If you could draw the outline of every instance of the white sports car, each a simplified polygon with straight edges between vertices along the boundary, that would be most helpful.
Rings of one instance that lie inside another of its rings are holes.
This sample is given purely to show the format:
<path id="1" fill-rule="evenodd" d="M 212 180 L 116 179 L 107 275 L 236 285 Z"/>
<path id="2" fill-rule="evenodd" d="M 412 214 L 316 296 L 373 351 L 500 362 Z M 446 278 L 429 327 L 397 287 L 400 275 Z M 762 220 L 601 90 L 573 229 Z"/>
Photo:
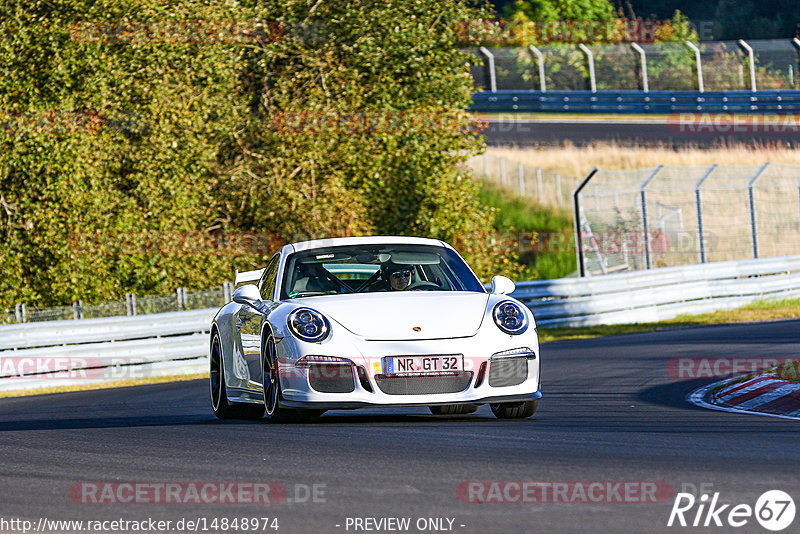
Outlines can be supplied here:
<path id="1" fill-rule="evenodd" d="M 220 309 L 212 324 L 210 351 L 210 386 L 213 411 L 221 418 L 267 418 L 273 422 L 319 417 L 324 411 L 368 407 L 428 406 L 433 414 L 467 414 L 488 403 L 498 418 L 525 418 L 534 414 L 541 396 L 538 337 L 531 310 L 507 295 L 515 289 L 513 281 L 501 276 L 494 277 L 490 294 L 452 246 L 434 239 L 399 237 L 365 237 L 317 240 L 286 245 L 274 255 L 265 269 L 237 274 L 233 301 Z"/>

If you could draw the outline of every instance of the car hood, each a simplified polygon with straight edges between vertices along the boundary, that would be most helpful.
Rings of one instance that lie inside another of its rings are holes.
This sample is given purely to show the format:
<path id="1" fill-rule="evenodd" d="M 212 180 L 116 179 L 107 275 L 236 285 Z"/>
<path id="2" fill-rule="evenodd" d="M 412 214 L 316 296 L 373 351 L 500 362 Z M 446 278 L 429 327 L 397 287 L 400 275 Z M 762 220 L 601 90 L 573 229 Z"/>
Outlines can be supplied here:
<path id="1" fill-rule="evenodd" d="M 490 295 L 486 293 L 462 292 L 415 291 L 406 293 L 373 293 L 313 297 L 302 299 L 304 304 L 319 311 L 351 332 L 368 340 L 383 341 L 434 339 L 469 337 L 476 334 L 481 325 Z"/>

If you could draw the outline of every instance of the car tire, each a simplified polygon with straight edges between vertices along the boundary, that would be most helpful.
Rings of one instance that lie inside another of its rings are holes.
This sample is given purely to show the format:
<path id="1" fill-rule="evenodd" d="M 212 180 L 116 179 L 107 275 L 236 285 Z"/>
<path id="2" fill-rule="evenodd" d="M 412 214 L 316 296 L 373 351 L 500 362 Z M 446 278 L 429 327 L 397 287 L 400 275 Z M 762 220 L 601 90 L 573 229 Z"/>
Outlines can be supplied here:
<path id="1" fill-rule="evenodd" d="M 277 359 L 274 340 L 270 334 L 263 346 L 262 374 L 264 401 L 264 411 L 266 419 L 272 423 L 295 423 L 310 422 L 322 415 L 325 410 L 287 408 L 281 405 L 282 396 L 279 373 L 275 372 Z"/>
<path id="2" fill-rule="evenodd" d="M 531 416 L 537 411 L 539 399 L 532 400 L 513 403 L 509 403 L 491 404 L 490 407 L 495 416 L 500 419 L 523 419 Z"/>
<path id="3" fill-rule="evenodd" d="M 433 415 L 461 415 L 474 413 L 479 407 L 477 404 L 452 404 L 450 405 L 442 405 L 428 406 Z"/>
<path id="4" fill-rule="evenodd" d="M 260 419 L 264 413 L 264 406 L 260 404 L 238 403 L 231 404 L 227 399 L 227 395 L 221 346 L 218 334 L 215 330 L 212 340 L 210 355 L 210 388 L 212 408 L 216 417 L 223 420 L 232 419 Z"/>

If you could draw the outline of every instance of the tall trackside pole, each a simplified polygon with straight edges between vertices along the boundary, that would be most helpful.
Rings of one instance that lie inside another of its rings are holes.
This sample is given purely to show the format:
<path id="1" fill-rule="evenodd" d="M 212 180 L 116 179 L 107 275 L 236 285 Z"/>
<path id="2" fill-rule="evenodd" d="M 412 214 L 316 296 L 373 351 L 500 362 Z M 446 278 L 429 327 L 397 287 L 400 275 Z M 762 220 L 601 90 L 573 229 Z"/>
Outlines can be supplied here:
<path id="1" fill-rule="evenodd" d="M 757 218 L 755 206 L 754 192 L 754 188 L 757 181 L 763 174 L 771 163 L 764 163 L 748 183 L 748 191 L 751 225 L 751 230 L 753 250 L 753 257 L 757 259 L 759 255 L 758 230 L 757 225 Z"/>
<path id="2" fill-rule="evenodd" d="M 704 233 L 701 192 L 701 187 L 706 180 L 708 179 L 718 166 L 717 164 L 712 164 L 707 170 L 701 178 L 697 182 L 695 186 L 695 192 L 696 208 L 698 231 L 699 255 L 700 263 L 706 263 L 706 255 L 704 239 Z"/>
<path id="3" fill-rule="evenodd" d="M 577 46 L 583 51 L 586 56 L 588 64 L 589 73 L 590 81 L 590 87 L 592 92 L 597 92 L 596 83 L 595 72 L 594 57 L 592 52 L 585 44 L 581 43 Z"/>
<path id="4" fill-rule="evenodd" d="M 574 224 L 576 243 L 576 251 L 579 277 L 586 277 L 585 263 L 583 253 L 583 240 L 581 232 L 580 215 L 580 206 L 579 195 L 581 191 L 590 181 L 599 170 L 596 166 L 589 171 L 582 181 L 576 188 L 573 194 Z"/>
<path id="5" fill-rule="evenodd" d="M 642 227 L 644 235 L 645 253 L 645 261 L 646 269 L 651 269 L 652 263 L 652 253 L 650 244 L 649 225 L 647 217 L 647 212 L 646 189 L 648 186 L 656 177 L 664 167 L 663 165 L 658 165 L 642 183 L 640 186 L 640 196 L 643 226 Z"/>
<path id="6" fill-rule="evenodd" d="M 756 71 L 755 66 L 754 51 L 752 47 L 744 40 L 740 39 L 738 42 L 739 46 L 748 54 L 750 77 L 751 91 L 756 92 L 757 90 Z"/>
<path id="7" fill-rule="evenodd" d="M 701 53 L 698 47 L 693 43 L 689 41 L 686 41 L 686 45 L 694 52 L 695 56 L 697 77 L 698 88 L 699 92 L 704 92 L 704 85 L 702 64 Z"/>
<path id="8" fill-rule="evenodd" d="M 532 54 L 536 56 L 538 65 L 540 92 L 546 92 L 545 66 L 544 61 L 544 57 L 541 51 L 537 47 L 533 45 L 529 45 L 528 49 Z"/>
<path id="9" fill-rule="evenodd" d="M 495 65 L 494 56 L 486 47 L 480 47 L 479 49 L 482 54 L 487 58 L 487 64 L 489 72 L 490 90 L 492 92 L 496 92 L 497 90 Z"/>
<path id="10" fill-rule="evenodd" d="M 642 83 L 642 88 L 643 92 L 649 92 L 649 83 L 647 71 L 647 62 L 645 50 L 637 43 L 633 42 L 635 43 L 631 43 L 631 47 L 639 54 L 640 59 L 640 63 Z"/>

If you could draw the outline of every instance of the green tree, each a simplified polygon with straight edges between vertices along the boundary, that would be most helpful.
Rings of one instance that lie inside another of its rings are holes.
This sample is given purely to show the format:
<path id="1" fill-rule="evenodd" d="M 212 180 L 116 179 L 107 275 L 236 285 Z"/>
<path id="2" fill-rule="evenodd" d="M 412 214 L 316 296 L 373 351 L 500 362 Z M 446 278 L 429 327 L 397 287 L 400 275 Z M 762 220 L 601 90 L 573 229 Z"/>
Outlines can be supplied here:
<path id="1" fill-rule="evenodd" d="M 459 22 L 482 16 L 461 0 L 318 2 L 253 0 L 234 4 L 187 0 L 166 3 L 152 0 L 13 0 L 0 5 L 0 172 L 0 265 L 0 308 L 22 301 L 42 305 L 65 304 L 74 299 L 98 300 L 136 293 L 170 292 L 177 286 L 206 287 L 231 278 L 231 269 L 263 264 L 265 254 L 283 240 L 307 237 L 397 233 L 438 237 L 460 244 L 481 275 L 513 271 L 513 255 L 474 237 L 486 231 L 494 213 L 479 203 L 477 190 L 462 162 L 482 149 L 481 139 L 463 130 L 472 87 L 466 56 L 454 47 Z M 286 121 L 297 113 L 313 119 L 354 113 L 389 124 L 370 129 L 286 127 Z M 214 238 L 221 232 L 253 232 L 275 236 L 266 247 L 212 249 L 186 235 Z M 241 31 L 225 33 L 231 22 L 241 23 Z"/>

